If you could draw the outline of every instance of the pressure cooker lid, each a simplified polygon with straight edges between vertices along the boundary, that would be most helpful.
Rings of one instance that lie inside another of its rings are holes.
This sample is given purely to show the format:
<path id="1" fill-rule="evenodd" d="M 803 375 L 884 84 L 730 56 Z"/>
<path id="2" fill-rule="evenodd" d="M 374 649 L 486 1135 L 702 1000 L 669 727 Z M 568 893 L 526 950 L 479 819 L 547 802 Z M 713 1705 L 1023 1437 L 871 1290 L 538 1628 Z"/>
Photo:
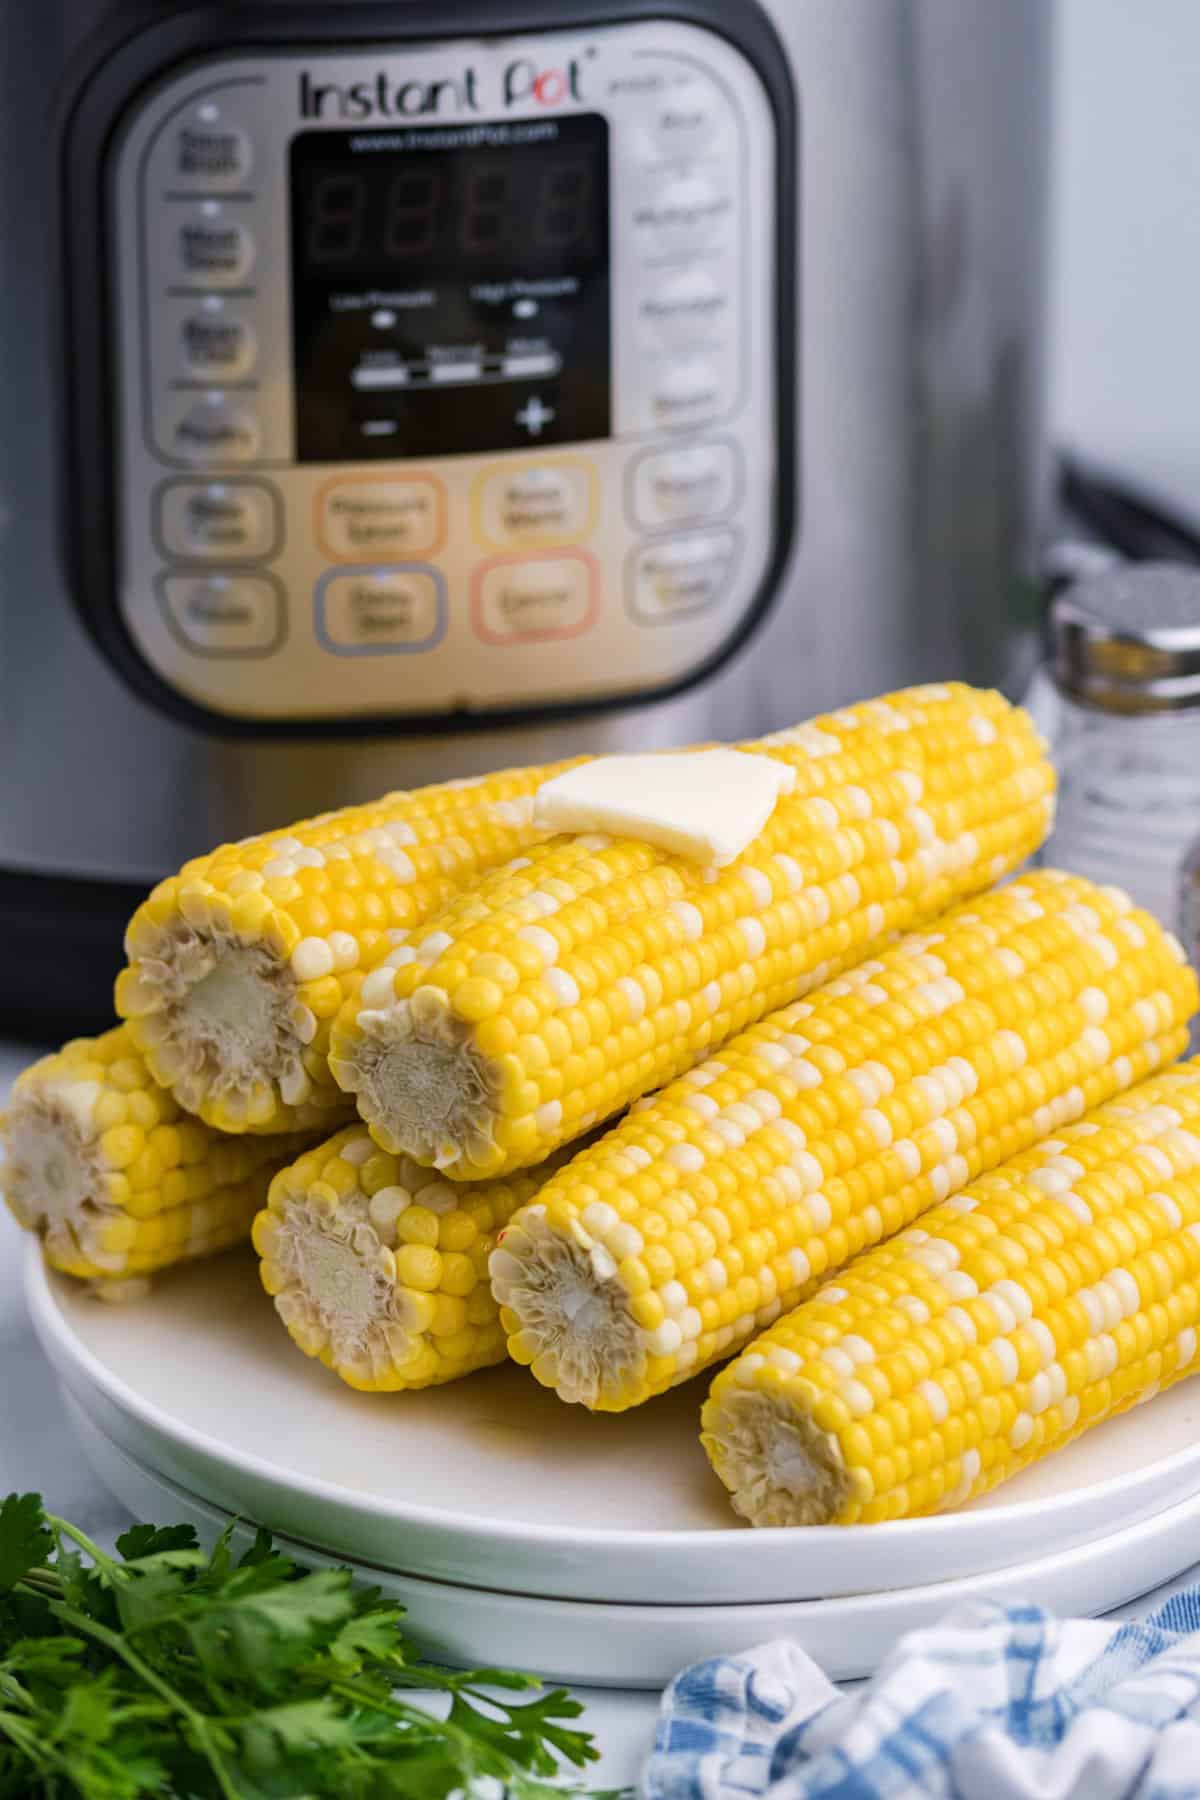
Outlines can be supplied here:
<path id="1" fill-rule="evenodd" d="M 1121 713 L 1145 713 L 1200 705 L 1200 568 L 1163 562 L 1119 565 L 1075 583 L 1052 602 L 1049 619 L 1050 659 L 1054 681 L 1065 694 L 1103 710 Z"/>

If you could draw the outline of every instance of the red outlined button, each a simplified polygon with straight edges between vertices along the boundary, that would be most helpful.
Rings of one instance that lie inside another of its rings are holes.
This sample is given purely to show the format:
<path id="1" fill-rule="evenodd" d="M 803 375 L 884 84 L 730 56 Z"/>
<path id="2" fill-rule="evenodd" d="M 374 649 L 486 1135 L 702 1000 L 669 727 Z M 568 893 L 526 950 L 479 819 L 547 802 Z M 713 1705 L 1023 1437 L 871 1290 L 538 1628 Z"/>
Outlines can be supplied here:
<path id="1" fill-rule="evenodd" d="M 486 643 L 505 646 L 569 639 L 584 633 L 595 623 L 599 607 L 599 567 L 591 553 L 576 549 L 533 555 L 504 555 L 476 566 L 471 583 L 471 616 L 475 633 Z"/>

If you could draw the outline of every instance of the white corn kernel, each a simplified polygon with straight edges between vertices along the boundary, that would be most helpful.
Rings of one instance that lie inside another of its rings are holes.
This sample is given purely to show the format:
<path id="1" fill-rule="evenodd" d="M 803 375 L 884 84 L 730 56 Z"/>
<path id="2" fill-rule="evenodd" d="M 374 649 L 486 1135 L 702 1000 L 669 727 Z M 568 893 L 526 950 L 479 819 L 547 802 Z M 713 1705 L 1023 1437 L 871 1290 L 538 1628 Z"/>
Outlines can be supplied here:
<path id="1" fill-rule="evenodd" d="M 315 937 L 305 937 L 297 943 L 291 953 L 290 964 L 293 973 L 299 981 L 304 982 L 319 979 L 332 973 L 335 966 L 334 952 L 325 940 Z"/>

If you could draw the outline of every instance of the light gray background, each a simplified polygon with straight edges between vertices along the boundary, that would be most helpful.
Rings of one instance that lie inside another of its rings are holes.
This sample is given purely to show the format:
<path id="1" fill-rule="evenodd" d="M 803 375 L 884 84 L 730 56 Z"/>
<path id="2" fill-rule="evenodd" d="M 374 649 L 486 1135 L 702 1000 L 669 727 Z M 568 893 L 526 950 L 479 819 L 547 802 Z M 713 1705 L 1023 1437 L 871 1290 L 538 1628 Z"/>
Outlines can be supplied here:
<path id="1" fill-rule="evenodd" d="M 1200 520 L 1200 3 L 1196 0 L 1059 0 L 1052 307 L 1051 422 L 1056 439 L 1142 481 Z"/>

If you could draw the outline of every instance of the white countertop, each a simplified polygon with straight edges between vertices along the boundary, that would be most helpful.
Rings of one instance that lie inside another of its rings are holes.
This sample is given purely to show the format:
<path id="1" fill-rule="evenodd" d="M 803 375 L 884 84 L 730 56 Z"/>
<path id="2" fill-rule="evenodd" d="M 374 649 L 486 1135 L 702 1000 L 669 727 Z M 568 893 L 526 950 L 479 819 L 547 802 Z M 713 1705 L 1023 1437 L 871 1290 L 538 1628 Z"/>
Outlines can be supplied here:
<path id="1" fill-rule="evenodd" d="M 42 1491 L 55 1511 L 69 1517 L 100 1542 L 109 1544 L 128 1522 L 126 1510 L 107 1493 L 82 1456 L 66 1418 L 53 1375 L 35 1339 L 19 1282 L 22 1235 L 6 1211 L 0 1206 L 0 1362 L 5 1378 L 0 1384 L 0 1496 L 13 1489 Z M 588 1773 L 593 1785 L 614 1787 L 633 1782 L 652 1741 L 659 1696 L 650 1693 L 607 1690 L 577 1690 L 588 1711 L 584 1723 L 595 1735 L 603 1753 L 601 1765 Z M 36 1053 L 33 1049 L 0 1041 L 0 1104 L 16 1071 Z M 1200 1565 L 1174 1582 L 1120 1611 L 1124 1616 L 1141 1616 L 1182 1586 L 1200 1578 Z"/>

